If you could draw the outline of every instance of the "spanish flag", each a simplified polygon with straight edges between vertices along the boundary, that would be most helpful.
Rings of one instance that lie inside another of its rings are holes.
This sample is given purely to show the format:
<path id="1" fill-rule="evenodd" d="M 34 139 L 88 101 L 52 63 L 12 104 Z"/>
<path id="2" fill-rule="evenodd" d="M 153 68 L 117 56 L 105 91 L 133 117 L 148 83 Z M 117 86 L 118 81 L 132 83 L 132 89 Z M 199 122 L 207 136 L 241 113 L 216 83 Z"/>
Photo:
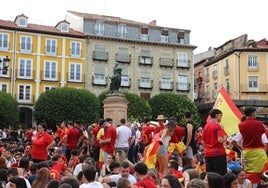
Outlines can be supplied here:
<path id="1" fill-rule="evenodd" d="M 238 124 L 240 123 L 240 120 L 242 116 L 242 114 L 236 106 L 224 88 L 225 87 L 221 87 L 219 91 L 219 93 L 213 107 L 214 110 L 216 108 L 222 111 L 223 115 L 221 121 L 221 123 L 224 128 L 224 129 L 229 136 L 239 132 Z M 212 118 L 209 116 L 207 120 L 208 121 Z"/>
<path id="2" fill-rule="evenodd" d="M 154 134 L 154 138 L 151 144 L 148 145 L 145 149 L 144 163 L 147 165 L 148 169 L 152 169 L 155 168 L 157 160 L 157 154 L 159 147 L 159 133 L 155 135 Z"/>

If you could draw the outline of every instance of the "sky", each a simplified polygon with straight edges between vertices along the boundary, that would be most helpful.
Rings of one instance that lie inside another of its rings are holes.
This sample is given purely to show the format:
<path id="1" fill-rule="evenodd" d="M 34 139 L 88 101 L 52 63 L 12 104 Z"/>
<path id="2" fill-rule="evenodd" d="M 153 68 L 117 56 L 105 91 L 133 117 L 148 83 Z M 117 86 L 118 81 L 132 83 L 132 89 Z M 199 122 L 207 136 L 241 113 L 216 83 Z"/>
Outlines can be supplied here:
<path id="1" fill-rule="evenodd" d="M 55 26 L 59 21 L 63 21 L 68 10 L 86 13 L 120 17 L 123 18 L 145 23 L 156 20 L 158 26 L 190 30 L 190 44 L 198 47 L 194 50 L 194 54 L 201 53 L 207 51 L 209 47 L 215 48 L 220 46 L 230 40 L 238 37 L 244 34 L 248 34 L 248 39 L 252 39 L 257 41 L 268 37 L 267 22 L 267 9 L 268 1 L 266 0 L 177 0 L 88 0 L 3 0 L 0 13 L 0 19 L 14 21 L 15 17 L 23 13 L 29 18 L 28 23 L 32 23 L 46 25 Z"/>

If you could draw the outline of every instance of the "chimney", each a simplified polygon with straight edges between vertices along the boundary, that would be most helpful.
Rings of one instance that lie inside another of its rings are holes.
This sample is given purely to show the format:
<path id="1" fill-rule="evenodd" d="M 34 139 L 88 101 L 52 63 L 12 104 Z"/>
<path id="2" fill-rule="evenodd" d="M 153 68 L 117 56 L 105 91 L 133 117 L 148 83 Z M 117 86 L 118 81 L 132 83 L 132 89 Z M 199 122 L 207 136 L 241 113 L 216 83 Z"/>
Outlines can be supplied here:
<path id="1" fill-rule="evenodd" d="M 157 21 L 156 20 L 152 20 L 149 24 L 153 26 L 157 26 Z"/>

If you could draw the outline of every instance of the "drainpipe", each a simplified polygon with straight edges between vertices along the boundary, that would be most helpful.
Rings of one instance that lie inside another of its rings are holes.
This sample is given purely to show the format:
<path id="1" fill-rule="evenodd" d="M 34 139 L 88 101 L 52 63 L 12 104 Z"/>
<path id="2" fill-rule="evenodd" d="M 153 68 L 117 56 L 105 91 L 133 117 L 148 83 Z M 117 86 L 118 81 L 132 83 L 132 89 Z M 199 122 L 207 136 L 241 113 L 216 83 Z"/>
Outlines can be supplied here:
<path id="1" fill-rule="evenodd" d="M 241 85 L 240 80 L 241 82 L 241 78 L 239 77 L 241 77 L 240 73 L 241 75 L 240 71 L 241 73 L 240 66 L 240 56 L 242 52 L 240 51 L 238 54 L 234 53 L 234 56 L 235 54 L 238 58 L 238 85 L 239 83 L 238 88 L 238 97 L 239 101 L 241 98 Z"/>
<path id="2" fill-rule="evenodd" d="M 15 95 L 15 83 L 16 77 L 15 78 L 16 73 L 15 75 L 16 71 L 16 39 L 17 35 L 16 37 L 17 34 L 16 29 L 13 34 L 13 44 L 12 59 L 12 66 L 11 81 L 11 94 L 14 99 Z"/>

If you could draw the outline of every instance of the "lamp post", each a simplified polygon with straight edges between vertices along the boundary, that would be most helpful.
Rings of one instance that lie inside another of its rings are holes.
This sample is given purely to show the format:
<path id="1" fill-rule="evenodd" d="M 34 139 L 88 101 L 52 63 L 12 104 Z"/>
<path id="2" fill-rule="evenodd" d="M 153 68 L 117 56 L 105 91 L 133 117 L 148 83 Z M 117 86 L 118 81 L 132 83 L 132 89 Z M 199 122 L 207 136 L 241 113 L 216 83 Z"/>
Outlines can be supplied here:
<path id="1" fill-rule="evenodd" d="M 1 59 L 0 57 L 0 68 L 1 66 L 0 70 L 2 70 L 2 74 L 7 74 L 8 69 L 9 67 L 10 59 L 7 55 L 6 57 Z M 3 66 L 2 64 L 3 62 Z"/>

